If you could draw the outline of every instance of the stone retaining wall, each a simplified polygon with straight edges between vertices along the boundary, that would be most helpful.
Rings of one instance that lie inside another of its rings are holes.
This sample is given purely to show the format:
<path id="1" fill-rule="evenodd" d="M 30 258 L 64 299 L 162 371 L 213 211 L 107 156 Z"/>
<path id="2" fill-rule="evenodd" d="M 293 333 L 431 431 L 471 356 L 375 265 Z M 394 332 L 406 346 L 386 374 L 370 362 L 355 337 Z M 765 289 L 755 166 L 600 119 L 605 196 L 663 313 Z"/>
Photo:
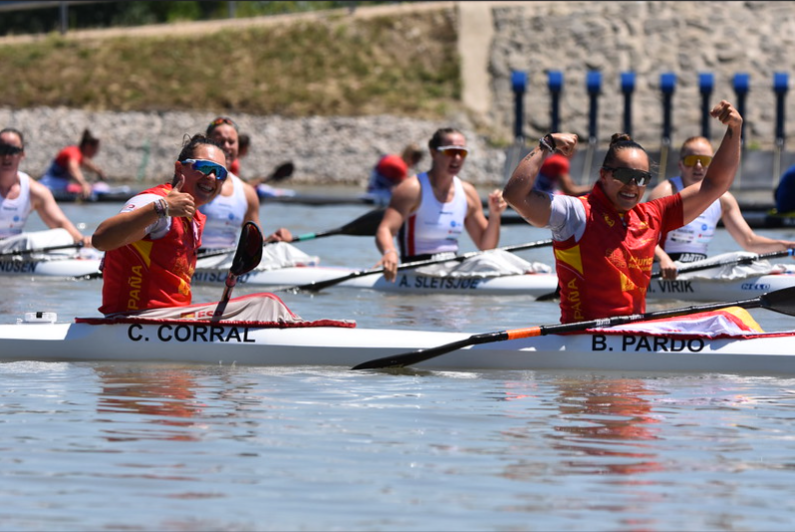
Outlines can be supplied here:
<path id="1" fill-rule="evenodd" d="M 232 116 L 242 131 L 252 136 L 252 145 L 248 156 L 241 161 L 241 174 L 247 178 L 266 175 L 278 164 L 292 160 L 297 167 L 291 182 L 299 184 L 340 184 L 365 186 L 371 169 L 383 153 L 400 153 L 405 145 L 413 141 L 425 147 L 436 129 L 449 126 L 461 129 L 467 137 L 472 153 L 461 176 L 479 185 L 496 185 L 501 184 L 505 155 L 502 149 L 488 148 L 484 140 L 473 132 L 464 118 L 443 123 L 388 116 L 285 119 L 277 116 L 266 117 L 240 114 Z M 21 168 L 36 178 L 43 173 L 58 150 L 69 143 L 77 143 L 85 126 L 102 141 L 99 155 L 95 159 L 112 180 L 125 181 L 159 182 L 171 178 L 174 163 L 186 134 L 203 133 L 215 114 L 178 112 L 124 113 L 88 112 L 64 108 L 34 108 L 16 110 L 0 109 L 0 124 L 20 129 L 26 135 L 26 158 Z M 426 155 L 419 168 L 427 169 L 431 159 Z"/>

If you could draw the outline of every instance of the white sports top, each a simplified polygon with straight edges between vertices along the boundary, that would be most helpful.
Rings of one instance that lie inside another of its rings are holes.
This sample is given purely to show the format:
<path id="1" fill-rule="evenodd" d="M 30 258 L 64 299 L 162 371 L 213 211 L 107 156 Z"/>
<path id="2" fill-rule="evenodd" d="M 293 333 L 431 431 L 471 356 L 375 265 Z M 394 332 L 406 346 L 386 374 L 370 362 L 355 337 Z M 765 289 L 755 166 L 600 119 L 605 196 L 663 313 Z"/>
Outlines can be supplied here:
<path id="1" fill-rule="evenodd" d="M 202 238 L 202 247 L 213 249 L 232 247 L 236 246 L 239 234 L 248 206 L 242 180 L 233 174 L 229 173 L 229 177 L 233 184 L 233 193 L 229 196 L 218 195 L 212 202 L 201 206 L 199 210 L 207 217 Z"/>
<path id="2" fill-rule="evenodd" d="M 708 244 L 714 236 L 718 222 L 722 214 L 720 200 L 716 200 L 703 212 L 695 219 L 683 227 L 667 233 L 663 248 L 668 254 L 677 253 L 694 253 L 707 255 Z M 680 175 L 670 179 L 675 194 L 684 188 Z"/>
<path id="3" fill-rule="evenodd" d="M 462 183 L 458 177 L 453 177 L 454 189 L 454 198 L 448 203 L 439 202 L 434 195 L 427 173 L 423 172 L 417 176 L 421 187 L 421 201 L 418 210 L 409 217 L 401 228 L 398 237 L 402 257 L 410 257 L 420 255 L 433 254 L 458 251 L 458 239 L 464 229 L 464 223 L 468 208 L 467 200 Z"/>
<path id="4" fill-rule="evenodd" d="M 4 238 L 15 235 L 21 234 L 24 226 L 32 210 L 30 198 L 30 176 L 23 172 L 19 171 L 18 175 L 20 183 L 20 191 L 18 197 L 13 199 L 8 199 L 0 195 L 0 238 Z"/>

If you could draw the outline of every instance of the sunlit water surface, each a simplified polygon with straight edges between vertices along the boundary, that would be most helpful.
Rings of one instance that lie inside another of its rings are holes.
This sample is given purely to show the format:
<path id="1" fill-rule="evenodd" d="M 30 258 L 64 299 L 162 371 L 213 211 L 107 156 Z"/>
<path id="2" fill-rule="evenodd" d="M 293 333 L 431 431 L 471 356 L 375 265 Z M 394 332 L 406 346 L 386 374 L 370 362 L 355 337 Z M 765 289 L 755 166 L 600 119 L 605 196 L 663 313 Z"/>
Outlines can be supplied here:
<path id="1" fill-rule="evenodd" d="M 353 372 L 337 367 L 258 368 L 117 363 L 60 363 L 18 362 L 0 364 L 0 530 L 644 530 L 792 530 L 795 512 L 795 378 L 724 375 L 625 375 L 613 373 L 492 371 L 478 372 Z M 556 322 L 559 313 L 555 303 L 538 303 L 519 296 L 492 297 L 402 296 L 332 288 L 315 295 L 282 293 L 290 309 L 307 319 L 332 318 L 356 319 L 358 326 L 479 332 Z M 0 322 L 12 323 L 27 310 L 55 310 L 61 319 L 98 315 L 101 281 L 63 281 L 0 278 Z M 264 204 L 262 214 L 266 233 L 283 224 L 298 233 L 337 228 L 370 209 L 365 205 L 313 206 Z M 301 243 L 300 248 L 329 264 L 369 268 L 379 259 L 372 238 L 338 236 Z M 67 214 L 90 233 L 102 219 L 118 211 L 119 204 L 64 205 Z M 549 238 L 547 231 L 512 224 L 503 228 L 502 246 Z M 755 309 L 752 315 L 768 330 L 795 328 L 792 318 Z M 714 253 L 736 250 L 732 240 L 723 231 L 711 247 Z M 220 288 L 196 287 L 196 302 L 218 300 Z M 549 247 L 520 253 L 525 259 L 551 262 Z M 759 231 L 795 240 L 788 231 Z M 235 295 L 257 291 L 240 284 Z M 28 229 L 43 228 L 35 218 Z M 474 249 L 465 237 L 463 251 Z"/>

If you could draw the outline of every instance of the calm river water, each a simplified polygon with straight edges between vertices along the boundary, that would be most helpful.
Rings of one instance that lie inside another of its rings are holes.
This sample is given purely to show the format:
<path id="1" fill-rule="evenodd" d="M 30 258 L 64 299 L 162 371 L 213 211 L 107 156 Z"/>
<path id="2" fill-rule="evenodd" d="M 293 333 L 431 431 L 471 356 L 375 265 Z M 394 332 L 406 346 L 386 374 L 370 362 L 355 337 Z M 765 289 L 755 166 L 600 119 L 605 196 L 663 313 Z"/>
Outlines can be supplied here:
<path id="1" fill-rule="evenodd" d="M 579 372 L 429 372 L 393 374 L 320 367 L 265 368 L 136 364 L 14 362 L 0 364 L 0 530 L 253 530 L 382 530 L 386 531 L 555 530 L 661 531 L 676 530 L 791 530 L 795 521 L 795 378 L 724 375 L 631 375 Z M 335 318 L 356 319 L 358 326 L 478 332 L 557 322 L 556 303 L 535 303 L 520 297 L 399 296 L 331 288 L 317 295 L 283 294 L 287 306 L 306 319 Z M 57 281 L 1 278 L 0 323 L 12 323 L 27 310 L 55 310 L 61 320 L 98 315 L 101 281 Z M 266 233 L 284 224 L 296 233 L 337 228 L 370 209 L 362 205 L 314 206 L 265 204 L 261 212 Z M 298 247 L 330 264 L 369 268 L 379 259 L 372 238 L 337 236 L 301 243 Z M 63 205 L 68 216 L 89 232 L 120 208 L 119 204 Z M 549 238 L 548 232 L 523 225 L 505 226 L 501 246 Z M 794 319 L 757 309 L 751 313 L 767 330 L 795 328 Z M 222 293 L 217 288 L 197 287 L 195 301 L 216 301 Z M 519 253 L 528 260 L 552 261 L 549 247 Z M 712 253 L 737 250 L 731 239 L 721 231 Z M 795 240 L 793 231 L 759 231 Z M 29 230 L 44 228 L 34 214 Z M 234 295 L 255 290 L 239 285 Z M 462 251 L 474 249 L 466 237 Z"/>

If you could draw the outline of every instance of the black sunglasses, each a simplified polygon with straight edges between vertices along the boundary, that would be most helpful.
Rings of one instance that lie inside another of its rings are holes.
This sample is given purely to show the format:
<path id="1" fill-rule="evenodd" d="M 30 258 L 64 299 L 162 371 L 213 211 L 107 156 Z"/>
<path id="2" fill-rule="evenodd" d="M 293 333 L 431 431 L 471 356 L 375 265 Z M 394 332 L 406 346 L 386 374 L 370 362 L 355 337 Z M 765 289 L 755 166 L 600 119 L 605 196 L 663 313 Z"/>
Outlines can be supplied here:
<path id="1" fill-rule="evenodd" d="M 0 143 L 0 156 L 10 155 L 14 155 L 22 153 L 24 151 L 23 148 L 4 143 Z"/>
<path id="2" fill-rule="evenodd" d="M 631 168 L 621 167 L 616 168 L 604 166 L 603 169 L 612 173 L 613 178 L 620 181 L 625 184 L 629 184 L 633 179 L 638 186 L 644 186 L 648 185 L 652 178 L 652 176 L 649 172 Z"/>

